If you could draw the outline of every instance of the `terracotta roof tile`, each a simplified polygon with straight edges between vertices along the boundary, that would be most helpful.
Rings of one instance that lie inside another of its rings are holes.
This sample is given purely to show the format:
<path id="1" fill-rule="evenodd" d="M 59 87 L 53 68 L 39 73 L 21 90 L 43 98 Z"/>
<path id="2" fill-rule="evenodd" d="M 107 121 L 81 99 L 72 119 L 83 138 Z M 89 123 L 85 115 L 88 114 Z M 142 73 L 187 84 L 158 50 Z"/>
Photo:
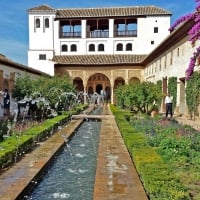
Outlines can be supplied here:
<path id="1" fill-rule="evenodd" d="M 61 56 L 54 56 L 52 60 L 58 64 L 73 65 L 71 64 L 78 65 L 100 65 L 125 64 L 138 64 L 142 63 L 142 62 L 146 56 L 147 55 L 132 55 L 128 54 L 130 55 L 79 55 Z"/>
<path id="2" fill-rule="evenodd" d="M 133 7 L 127 7 L 101 8 L 84 8 L 62 9 L 58 9 L 57 12 L 57 18 L 65 18 L 88 17 L 102 17 L 121 16 L 137 16 L 156 15 L 171 15 L 171 12 L 168 11 L 159 7 L 153 6 L 135 6 Z"/>
<path id="3" fill-rule="evenodd" d="M 51 6 L 45 5 L 41 5 L 33 8 L 28 9 L 28 12 L 36 12 L 49 11 L 56 11 L 56 9 L 49 7 Z"/>
<path id="4" fill-rule="evenodd" d="M 51 6 L 46 5 L 42 5 L 35 7 L 28 10 L 30 12 L 40 12 L 49 11 L 47 12 L 53 11 L 57 12 L 57 18 L 78 18 L 83 17 L 81 18 L 87 17 L 85 18 L 92 17 L 105 17 L 124 16 L 137 16 L 156 15 L 171 15 L 172 13 L 166 10 L 156 6 L 151 5 L 147 6 L 142 6 L 122 7 L 111 7 L 91 8 L 76 8 L 56 9 L 49 7 Z"/>

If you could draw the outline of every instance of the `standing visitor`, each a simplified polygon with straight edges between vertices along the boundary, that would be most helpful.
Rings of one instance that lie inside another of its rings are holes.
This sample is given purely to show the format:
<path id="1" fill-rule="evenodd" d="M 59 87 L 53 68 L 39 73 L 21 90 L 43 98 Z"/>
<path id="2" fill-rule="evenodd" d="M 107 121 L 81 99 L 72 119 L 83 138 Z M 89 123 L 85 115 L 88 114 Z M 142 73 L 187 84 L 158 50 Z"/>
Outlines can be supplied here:
<path id="1" fill-rule="evenodd" d="M 168 92 L 165 98 L 166 111 L 165 116 L 167 119 L 169 113 L 171 118 L 173 116 L 172 109 L 172 102 L 173 98 L 170 94 L 169 92 Z"/>
<path id="2" fill-rule="evenodd" d="M 8 118 L 10 113 L 10 96 L 7 89 L 5 89 L 4 92 L 3 101 L 4 115 L 5 118 Z"/>

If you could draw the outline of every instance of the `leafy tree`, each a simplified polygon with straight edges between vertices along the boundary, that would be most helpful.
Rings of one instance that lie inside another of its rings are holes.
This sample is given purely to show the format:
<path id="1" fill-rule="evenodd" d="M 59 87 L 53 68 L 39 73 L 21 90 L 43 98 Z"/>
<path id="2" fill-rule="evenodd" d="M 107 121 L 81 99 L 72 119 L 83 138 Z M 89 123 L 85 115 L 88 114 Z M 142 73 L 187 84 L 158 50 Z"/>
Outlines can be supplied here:
<path id="1" fill-rule="evenodd" d="M 194 1 L 198 4 L 197 5 L 195 9 L 194 13 L 186 14 L 188 15 L 183 16 L 177 20 L 175 22 L 170 28 L 169 30 L 171 31 L 175 30 L 175 29 L 178 25 L 182 23 L 190 20 L 194 22 L 194 24 L 191 29 L 190 29 L 188 33 L 189 37 L 189 41 L 191 42 L 191 45 L 194 45 L 196 41 L 200 39 L 200 30 L 199 32 L 200 26 L 200 0 L 196 0 Z M 191 56 L 190 61 L 187 69 L 186 70 L 186 80 L 189 80 L 194 71 L 194 66 L 195 68 L 196 61 L 198 61 L 200 56 L 200 45 L 198 48 L 197 46 L 195 53 L 194 51 L 192 58 Z"/>
<path id="2" fill-rule="evenodd" d="M 14 87 L 12 93 L 13 98 L 17 98 L 15 99 L 20 100 L 22 99 L 26 96 L 30 96 L 33 93 L 34 89 L 34 80 L 29 76 L 31 75 L 26 74 L 25 76 L 17 78 L 16 83 L 15 81 Z"/>
<path id="3" fill-rule="evenodd" d="M 47 109 L 48 105 L 52 108 L 57 111 L 66 110 L 73 104 L 75 100 L 74 98 L 72 102 L 67 101 L 67 93 L 71 93 L 75 91 L 74 87 L 69 77 L 67 76 L 42 77 L 36 78 L 31 77 L 27 75 L 28 76 L 21 77 L 17 79 L 14 85 L 13 93 L 13 97 L 17 99 L 18 101 L 27 97 L 27 102 L 31 102 L 31 99 L 37 99 L 37 106 L 44 114 L 44 109 Z M 42 97 L 44 98 L 39 98 Z"/>
<path id="4" fill-rule="evenodd" d="M 35 92 L 39 92 L 42 96 L 47 96 L 53 92 L 53 90 L 58 89 L 63 92 L 69 92 L 74 91 L 75 93 L 75 90 L 73 86 L 72 82 L 69 77 L 70 76 L 54 76 L 50 78 L 48 77 L 40 77 L 40 78 L 36 80 L 35 85 Z"/>
<path id="5" fill-rule="evenodd" d="M 140 112 L 144 113 L 148 113 L 152 108 L 152 106 L 156 103 L 160 102 L 162 98 L 162 93 L 158 85 L 150 82 L 141 82 L 143 83 L 138 83 L 120 86 L 115 90 L 115 92 L 117 100 L 117 106 L 120 106 L 118 107 L 123 108 L 131 110 L 137 113 Z"/>

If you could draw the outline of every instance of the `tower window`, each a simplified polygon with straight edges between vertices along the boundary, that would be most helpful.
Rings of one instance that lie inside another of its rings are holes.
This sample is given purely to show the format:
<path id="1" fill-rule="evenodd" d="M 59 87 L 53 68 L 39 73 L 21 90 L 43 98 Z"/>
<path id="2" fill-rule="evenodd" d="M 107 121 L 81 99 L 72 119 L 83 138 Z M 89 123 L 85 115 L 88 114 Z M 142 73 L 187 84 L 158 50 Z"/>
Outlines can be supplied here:
<path id="1" fill-rule="evenodd" d="M 151 41 L 151 45 L 154 45 L 154 41 Z"/>
<path id="2" fill-rule="evenodd" d="M 154 27 L 154 33 L 158 33 L 158 27 Z"/>
<path id="3" fill-rule="evenodd" d="M 49 18 L 45 18 L 45 28 L 49 28 Z"/>
<path id="4" fill-rule="evenodd" d="M 123 51 L 123 46 L 120 42 L 118 45 L 117 43 L 117 51 Z"/>
<path id="5" fill-rule="evenodd" d="M 95 50 L 95 45 L 94 44 L 90 44 L 89 46 L 89 50 L 90 52 L 94 52 Z"/>
<path id="6" fill-rule="evenodd" d="M 35 22 L 35 24 L 36 28 L 40 28 L 40 19 L 38 17 Z"/>
<path id="7" fill-rule="evenodd" d="M 71 44 L 71 52 L 76 52 L 77 51 L 77 47 L 74 43 L 72 46 Z"/>
<path id="8" fill-rule="evenodd" d="M 126 51 L 132 51 L 132 45 L 133 44 L 130 43 L 126 44 Z"/>
<path id="9" fill-rule="evenodd" d="M 104 51 L 104 44 L 99 44 L 98 47 L 98 51 Z"/>
<path id="10" fill-rule="evenodd" d="M 46 54 L 39 54 L 39 60 L 46 60 Z"/>
<path id="11" fill-rule="evenodd" d="M 68 50 L 67 44 L 66 46 L 65 44 L 61 46 L 63 47 L 61 48 L 62 52 L 67 52 Z"/>

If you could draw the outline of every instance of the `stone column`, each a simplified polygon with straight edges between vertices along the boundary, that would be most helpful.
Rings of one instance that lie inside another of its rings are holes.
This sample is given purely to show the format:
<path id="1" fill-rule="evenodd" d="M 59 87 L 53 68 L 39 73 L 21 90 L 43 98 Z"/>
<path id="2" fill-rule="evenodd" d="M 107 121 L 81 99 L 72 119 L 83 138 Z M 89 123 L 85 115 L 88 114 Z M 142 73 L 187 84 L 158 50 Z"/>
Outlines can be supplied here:
<path id="1" fill-rule="evenodd" d="M 128 70 L 126 68 L 125 73 L 125 84 L 128 84 Z"/>
<path id="2" fill-rule="evenodd" d="M 113 38 L 114 36 L 114 19 L 109 19 L 109 38 Z"/>
<path id="3" fill-rule="evenodd" d="M 84 104 L 87 104 L 87 99 L 85 94 L 87 93 L 86 87 L 84 85 Z"/>
<path id="4" fill-rule="evenodd" d="M 111 89 L 111 104 L 114 104 L 114 90 L 113 92 L 114 88 L 112 86 Z"/>
<path id="5" fill-rule="evenodd" d="M 86 20 L 81 20 L 81 36 L 82 38 L 86 38 L 86 34 L 87 30 L 85 29 L 87 29 L 86 24 Z"/>

